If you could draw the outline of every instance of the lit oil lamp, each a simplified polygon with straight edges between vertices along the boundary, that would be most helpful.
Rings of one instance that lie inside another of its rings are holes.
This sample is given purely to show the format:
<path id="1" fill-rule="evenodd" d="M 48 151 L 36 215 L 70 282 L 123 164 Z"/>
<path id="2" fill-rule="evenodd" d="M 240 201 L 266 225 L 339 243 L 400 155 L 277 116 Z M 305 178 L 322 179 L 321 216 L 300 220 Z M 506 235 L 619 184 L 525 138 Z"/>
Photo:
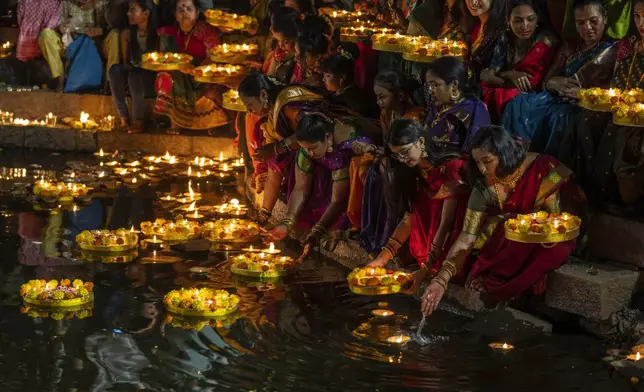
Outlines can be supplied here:
<path id="1" fill-rule="evenodd" d="M 514 349 L 514 346 L 510 344 L 503 342 L 505 343 L 490 343 L 489 346 L 490 347 L 494 349 L 502 350 L 507 351 Z"/>
<path id="2" fill-rule="evenodd" d="M 188 184 L 188 192 L 184 193 L 183 195 L 188 197 L 190 201 L 192 201 L 199 200 L 201 197 L 201 193 L 195 192 L 193 190 L 191 184 L 191 179 Z"/>
<path id="3" fill-rule="evenodd" d="M 45 118 L 45 125 L 48 127 L 52 128 L 56 126 L 57 122 L 57 116 L 53 115 L 54 114 L 50 112 Z"/>
<path id="4" fill-rule="evenodd" d="M 152 239 L 145 239 L 144 241 L 149 248 L 154 249 L 161 249 L 163 246 L 163 241 L 159 239 L 158 240 L 156 235 L 154 235 Z"/>
<path id="5" fill-rule="evenodd" d="M 253 247 L 251 244 L 249 248 L 243 248 L 242 251 L 246 252 L 255 253 L 259 253 L 263 251 L 259 248 L 253 248 Z"/>
<path id="6" fill-rule="evenodd" d="M 388 318 L 395 315 L 395 314 L 393 311 L 385 309 L 375 309 L 371 311 L 371 313 L 372 315 L 383 318 Z"/>
<path id="7" fill-rule="evenodd" d="M 140 231 L 139 230 L 135 230 L 134 226 L 131 226 L 130 232 L 133 233 L 140 234 Z"/>
<path id="8" fill-rule="evenodd" d="M 410 341 L 410 336 L 402 334 L 391 336 L 386 339 L 387 343 L 394 344 L 403 345 Z"/>
<path id="9" fill-rule="evenodd" d="M 637 353 L 629 354 L 627 357 L 628 360 L 635 361 L 640 361 L 642 357 L 640 353 L 641 352 L 635 352 Z"/>
<path id="10" fill-rule="evenodd" d="M 275 249 L 275 246 L 273 242 L 271 242 L 269 246 L 269 248 L 265 249 L 262 250 L 262 253 L 265 253 L 269 255 L 275 255 L 281 253 L 281 250 L 277 249 Z"/>
<path id="11" fill-rule="evenodd" d="M 195 208 L 194 212 L 186 215 L 186 218 L 193 220 L 198 220 L 204 218 L 204 215 L 200 214 L 199 215 L 198 208 Z"/>

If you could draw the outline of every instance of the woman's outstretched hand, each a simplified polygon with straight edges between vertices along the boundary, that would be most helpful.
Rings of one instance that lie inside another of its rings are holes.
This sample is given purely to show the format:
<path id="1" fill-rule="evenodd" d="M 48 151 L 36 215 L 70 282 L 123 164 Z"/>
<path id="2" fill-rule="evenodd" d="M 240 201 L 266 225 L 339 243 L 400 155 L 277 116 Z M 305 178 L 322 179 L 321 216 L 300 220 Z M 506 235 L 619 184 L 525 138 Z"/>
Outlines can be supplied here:
<path id="1" fill-rule="evenodd" d="M 279 224 L 268 230 L 267 231 L 262 233 L 263 237 L 271 241 L 280 241 L 287 237 L 288 233 L 288 227 L 283 224 Z"/>
<path id="2" fill-rule="evenodd" d="M 437 308 L 445 292 L 445 290 L 439 283 L 432 281 L 426 289 L 421 299 L 421 310 L 424 315 L 431 315 Z"/>

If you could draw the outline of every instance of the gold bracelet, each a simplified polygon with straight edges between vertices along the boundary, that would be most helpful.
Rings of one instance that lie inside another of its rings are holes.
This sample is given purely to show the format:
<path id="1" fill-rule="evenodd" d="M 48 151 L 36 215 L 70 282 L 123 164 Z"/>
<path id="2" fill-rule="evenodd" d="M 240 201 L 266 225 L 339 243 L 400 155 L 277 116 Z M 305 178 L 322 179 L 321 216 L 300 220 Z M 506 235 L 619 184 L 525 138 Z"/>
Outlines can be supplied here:
<path id="1" fill-rule="evenodd" d="M 448 283 L 443 279 L 438 277 L 438 275 L 434 277 L 431 282 L 434 282 L 440 285 L 446 292 Z"/>
<path id="2" fill-rule="evenodd" d="M 319 224 L 316 224 L 312 229 L 313 232 L 317 232 L 322 235 L 326 235 L 328 232 L 328 230 L 323 226 Z"/>
<path id="3" fill-rule="evenodd" d="M 290 218 L 284 218 L 286 219 L 282 220 L 280 224 L 287 226 L 287 229 L 289 233 L 293 233 L 295 226 L 296 223 L 294 219 Z"/>

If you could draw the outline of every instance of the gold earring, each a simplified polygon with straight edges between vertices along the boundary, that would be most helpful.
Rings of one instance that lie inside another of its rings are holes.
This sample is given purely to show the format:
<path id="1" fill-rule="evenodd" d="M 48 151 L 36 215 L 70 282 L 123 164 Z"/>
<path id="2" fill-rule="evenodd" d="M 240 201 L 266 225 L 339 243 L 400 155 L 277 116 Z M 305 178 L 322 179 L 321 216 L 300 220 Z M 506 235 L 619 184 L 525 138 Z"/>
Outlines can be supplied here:
<path id="1" fill-rule="evenodd" d="M 460 94 L 458 93 L 454 94 L 453 93 L 450 97 L 451 101 L 455 103 L 456 102 L 460 99 Z"/>
<path id="2" fill-rule="evenodd" d="M 268 108 L 268 100 L 267 98 L 263 98 L 262 100 L 262 104 L 264 109 Z"/>
<path id="3" fill-rule="evenodd" d="M 421 157 L 426 158 L 428 155 L 425 149 L 425 145 L 423 145 L 419 148 L 421 148 Z"/>
<path id="4" fill-rule="evenodd" d="M 333 148 L 332 143 L 330 140 L 326 142 L 326 143 L 327 146 L 326 151 L 330 153 L 331 152 L 333 152 Z"/>

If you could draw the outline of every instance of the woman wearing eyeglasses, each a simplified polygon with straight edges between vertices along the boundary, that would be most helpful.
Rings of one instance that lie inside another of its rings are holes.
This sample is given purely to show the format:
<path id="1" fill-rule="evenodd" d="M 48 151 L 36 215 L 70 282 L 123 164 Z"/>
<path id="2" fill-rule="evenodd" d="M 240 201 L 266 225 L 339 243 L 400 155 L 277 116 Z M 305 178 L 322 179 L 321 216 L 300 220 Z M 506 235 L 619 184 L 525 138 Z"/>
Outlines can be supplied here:
<path id="1" fill-rule="evenodd" d="M 416 169 L 412 181 L 399 175 L 402 180 L 396 183 L 396 187 L 403 195 L 404 202 L 411 206 L 411 210 L 398 226 L 386 245 L 371 265 L 384 266 L 396 253 L 398 249 L 408 238 L 411 254 L 421 266 L 426 265 L 417 276 L 420 283 L 429 271 L 438 269 L 445 254 L 460 232 L 470 189 L 463 183 L 466 160 L 465 153 L 469 139 L 476 133 L 479 127 L 489 124 L 489 115 L 484 104 L 470 94 L 465 66 L 455 57 L 443 57 L 431 63 L 426 74 L 426 82 L 431 93 L 432 102 L 425 127 L 412 120 L 397 120 L 392 126 L 389 147 L 394 159 Z"/>

